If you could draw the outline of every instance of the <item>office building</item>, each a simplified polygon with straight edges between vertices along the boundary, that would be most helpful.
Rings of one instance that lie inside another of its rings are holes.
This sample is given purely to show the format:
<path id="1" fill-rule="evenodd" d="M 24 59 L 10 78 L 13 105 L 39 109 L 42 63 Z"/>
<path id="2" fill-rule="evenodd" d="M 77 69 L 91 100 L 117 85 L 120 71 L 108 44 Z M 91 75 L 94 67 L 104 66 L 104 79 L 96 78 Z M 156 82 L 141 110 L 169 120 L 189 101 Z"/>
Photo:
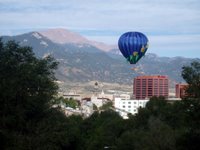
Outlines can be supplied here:
<path id="1" fill-rule="evenodd" d="M 186 96 L 186 92 L 185 91 L 188 86 L 188 84 L 184 84 L 180 83 L 175 85 L 176 93 L 176 98 L 184 98 Z"/>
<path id="2" fill-rule="evenodd" d="M 133 87 L 133 91 L 135 99 L 142 99 L 149 98 L 153 96 L 163 96 L 167 98 L 168 98 L 169 92 L 169 88 L 168 77 L 166 76 L 162 76 L 159 75 L 155 76 L 139 76 L 135 78 L 134 79 Z"/>

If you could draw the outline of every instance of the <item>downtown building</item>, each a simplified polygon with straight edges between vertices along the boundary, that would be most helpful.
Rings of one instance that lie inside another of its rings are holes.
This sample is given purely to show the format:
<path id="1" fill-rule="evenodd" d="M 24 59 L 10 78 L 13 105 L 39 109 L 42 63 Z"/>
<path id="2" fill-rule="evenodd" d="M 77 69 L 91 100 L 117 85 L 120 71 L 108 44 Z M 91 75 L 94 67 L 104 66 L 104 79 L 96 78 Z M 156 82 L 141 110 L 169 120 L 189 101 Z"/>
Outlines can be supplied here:
<path id="1" fill-rule="evenodd" d="M 176 94 L 176 98 L 183 98 L 187 96 L 186 91 L 186 90 L 188 86 L 188 84 L 179 83 L 175 85 L 175 88 L 176 92 L 175 90 Z"/>
<path id="2" fill-rule="evenodd" d="M 153 96 L 163 96 L 167 98 L 168 98 L 169 94 L 169 84 L 168 77 L 166 76 L 156 75 L 158 76 L 139 76 L 135 78 L 134 77 L 133 90 L 134 98 L 139 100 L 142 99 L 151 98 Z"/>

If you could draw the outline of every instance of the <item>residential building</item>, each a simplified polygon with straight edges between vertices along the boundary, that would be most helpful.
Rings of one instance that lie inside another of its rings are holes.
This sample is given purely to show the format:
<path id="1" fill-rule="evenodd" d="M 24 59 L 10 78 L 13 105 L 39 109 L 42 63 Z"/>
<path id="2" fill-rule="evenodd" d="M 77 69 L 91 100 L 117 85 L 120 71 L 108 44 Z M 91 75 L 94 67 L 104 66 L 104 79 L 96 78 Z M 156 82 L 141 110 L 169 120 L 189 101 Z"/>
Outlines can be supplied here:
<path id="1" fill-rule="evenodd" d="M 97 106 L 98 108 L 102 106 L 108 102 L 108 99 L 106 98 L 99 98 L 95 96 L 92 96 L 91 98 L 91 102 Z"/>
<path id="2" fill-rule="evenodd" d="M 76 93 L 75 91 L 70 91 L 69 93 L 65 93 L 64 92 L 63 97 L 69 99 L 71 98 L 75 100 L 81 101 L 81 95 Z"/>
<path id="3" fill-rule="evenodd" d="M 93 103 L 91 101 L 83 100 L 82 100 L 81 104 L 81 108 L 82 114 L 84 117 L 88 117 L 94 112 L 93 107 Z"/>
<path id="4" fill-rule="evenodd" d="M 98 98 L 103 98 L 110 99 L 112 102 L 114 99 L 114 98 L 113 94 L 105 94 L 103 90 L 102 91 L 99 95 L 98 93 Z"/>
<path id="5" fill-rule="evenodd" d="M 122 99 L 127 99 L 125 100 L 130 99 L 130 95 L 128 94 L 121 94 L 118 96 Z"/>

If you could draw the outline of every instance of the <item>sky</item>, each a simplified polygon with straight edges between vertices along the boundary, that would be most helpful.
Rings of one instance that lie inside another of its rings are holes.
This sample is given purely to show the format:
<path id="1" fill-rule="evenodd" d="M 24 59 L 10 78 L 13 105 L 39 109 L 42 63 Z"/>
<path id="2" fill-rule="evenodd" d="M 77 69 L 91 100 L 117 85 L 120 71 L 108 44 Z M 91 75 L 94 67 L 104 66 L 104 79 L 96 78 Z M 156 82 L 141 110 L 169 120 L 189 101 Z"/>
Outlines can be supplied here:
<path id="1" fill-rule="evenodd" d="M 55 0 L 0 0 L 0 35 L 15 35 L 33 31 L 37 31 L 54 28 L 64 28 L 80 34 L 91 40 L 94 40 L 117 46 L 119 37 L 125 32 L 130 31 L 138 31 L 143 33 L 149 38 L 149 47 L 148 52 L 157 54 L 159 56 L 175 57 L 178 56 L 193 58 L 200 58 L 200 0 Z"/>

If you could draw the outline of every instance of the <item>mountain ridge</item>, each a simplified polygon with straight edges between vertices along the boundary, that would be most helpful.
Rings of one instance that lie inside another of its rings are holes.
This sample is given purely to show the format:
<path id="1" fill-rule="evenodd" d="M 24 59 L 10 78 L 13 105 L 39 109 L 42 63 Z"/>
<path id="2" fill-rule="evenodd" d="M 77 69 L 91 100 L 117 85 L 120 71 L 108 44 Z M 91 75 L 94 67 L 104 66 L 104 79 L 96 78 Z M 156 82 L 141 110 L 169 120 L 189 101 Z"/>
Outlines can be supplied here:
<path id="1" fill-rule="evenodd" d="M 59 62 L 58 70 L 56 72 L 56 76 L 59 81 L 69 83 L 69 82 L 78 83 L 84 83 L 92 81 L 98 81 L 108 83 L 114 83 L 132 85 L 133 78 L 140 75 L 167 75 L 172 83 L 180 82 L 184 82 L 181 76 L 181 70 L 184 65 L 188 65 L 194 60 L 200 60 L 196 59 L 177 57 L 172 58 L 168 57 L 160 57 L 155 54 L 148 53 L 135 65 L 130 65 L 123 57 L 120 53 L 118 49 L 113 49 L 108 52 L 106 52 L 90 44 L 76 43 L 68 42 L 70 43 L 62 44 L 56 43 L 43 35 L 39 32 L 33 31 L 35 32 L 31 32 L 15 36 L 1 36 L 4 42 L 10 40 L 14 40 L 19 42 L 23 46 L 29 46 L 33 47 L 33 51 L 37 57 L 43 57 L 50 54 Z"/>
<path id="2" fill-rule="evenodd" d="M 106 44 L 102 42 L 99 42 L 91 40 L 88 39 L 75 32 L 73 32 L 69 30 L 61 28 L 56 28 L 58 29 L 51 29 L 40 31 L 39 32 L 39 33 L 58 44 L 67 44 L 71 43 L 78 44 L 88 44 L 96 47 L 104 51 L 108 51 L 115 47 Z"/>

